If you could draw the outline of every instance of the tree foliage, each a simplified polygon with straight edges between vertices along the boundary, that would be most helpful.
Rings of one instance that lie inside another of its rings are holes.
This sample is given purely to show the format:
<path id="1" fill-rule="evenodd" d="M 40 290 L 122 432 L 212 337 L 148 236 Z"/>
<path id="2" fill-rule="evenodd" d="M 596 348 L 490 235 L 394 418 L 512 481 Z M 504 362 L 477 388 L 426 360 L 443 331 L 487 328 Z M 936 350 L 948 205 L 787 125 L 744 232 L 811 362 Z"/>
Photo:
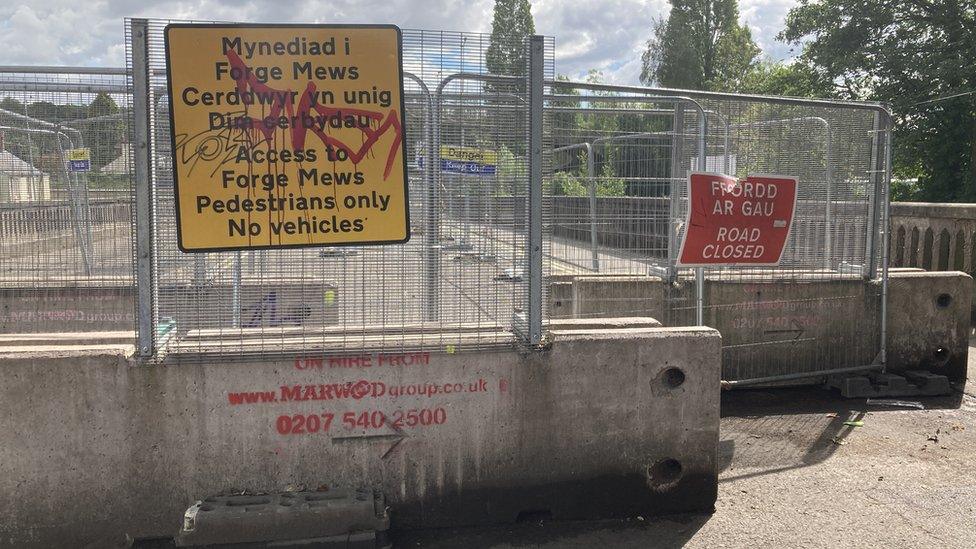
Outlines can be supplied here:
<path id="1" fill-rule="evenodd" d="M 743 75 L 738 89 L 730 90 L 756 94 L 793 97 L 815 97 L 819 98 L 832 97 L 837 93 L 832 81 L 806 63 L 800 62 L 786 63 L 763 60 L 754 64 L 747 73 Z"/>
<path id="2" fill-rule="evenodd" d="M 750 29 L 740 24 L 737 0 L 669 0 L 671 8 L 668 18 L 654 21 L 653 34 L 642 57 L 641 81 L 648 85 L 654 84 L 675 88 L 717 90 L 737 89 L 741 79 L 755 63 L 760 51 L 752 39 Z"/>
<path id="3" fill-rule="evenodd" d="M 524 75 L 526 71 L 526 62 L 525 39 L 535 33 L 534 21 L 531 13 L 529 0 L 495 0 L 494 12 L 490 42 L 486 52 L 485 60 L 488 71 L 492 74 L 513 76 Z"/>
<path id="4" fill-rule="evenodd" d="M 526 38 L 535 33 L 534 21 L 531 12 L 529 0 L 496 0 L 489 45 L 485 53 L 485 62 L 488 73 L 503 76 L 524 76 L 527 72 Z M 525 135 L 527 130 L 524 116 L 508 107 L 495 114 L 497 127 L 510 129 L 513 135 Z M 500 94 L 495 104 L 505 106 L 512 106 L 512 98 L 503 95 L 524 93 L 525 89 L 524 85 L 517 83 L 486 82 L 484 86 L 486 92 Z M 525 153 L 524 143 L 513 143 L 512 147 L 515 154 L 521 155 Z"/>
<path id="5" fill-rule="evenodd" d="M 122 117 L 106 118 L 91 121 L 87 119 L 118 114 L 122 111 L 109 94 L 99 93 L 88 103 L 55 103 L 47 101 L 22 102 L 15 98 L 7 96 L 0 100 L 0 109 L 52 123 L 66 125 L 79 130 L 82 137 L 81 145 L 90 149 L 94 178 L 95 172 L 119 156 L 122 144 L 126 141 L 125 123 Z M 4 147 L 13 154 L 29 162 L 33 162 L 38 169 L 57 176 L 66 169 L 61 165 L 62 150 L 74 146 L 63 137 L 57 141 L 51 133 L 29 133 L 12 128 L 29 128 L 29 124 L 20 119 L 0 113 L 0 124 L 13 129 L 4 130 Z"/>
<path id="6" fill-rule="evenodd" d="M 895 175 L 920 178 L 916 199 L 937 201 L 976 200 L 976 95 L 970 93 L 976 89 L 976 5 L 968 0 L 890 0 L 886 2 L 864 2 L 860 0 L 802 0 L 789 13 L 781 39 L 805 46 L 799 60 L 834 84 L 842 97 L 890 102 L 895 115 Z"/>
<path id="7" fill-rule="evenodd" d="M 586 108 L 576 112 L 554 112 L 551 116 L 555 149 L 582 143 L 592 143 L 594 164 L 592 182 L 589 178 L 586 151 L 579 148 L 562 150 L 554 156 L 555 170 L 553 181 L 553 194 L 579 196 L 588 194 L 589 184 L 593 185 L 598 196 L 646 195 L 630 180 L 647 175 L 639 171 L 650 162 L 647 155 L 659 152 L 648 147 L 647 141 L 634 138 L 607 142 L 603 139 L 666 129 L 658 118 L 607 112 L 611 109 L 638 109 L 643 103 L 604 101 L 599 98 L 613 96 L 613 92 L 587 91 L 585 99 L 580 97 L 578 87 L 558 84 L 567 80 L 565 76 L 558 76 L 552 90 L 565 98 L 551 102 L 554 107 Z M 599 70 L 591 69 L 584 80 L 589 84 L 602 84 L 605 76 Z"/>

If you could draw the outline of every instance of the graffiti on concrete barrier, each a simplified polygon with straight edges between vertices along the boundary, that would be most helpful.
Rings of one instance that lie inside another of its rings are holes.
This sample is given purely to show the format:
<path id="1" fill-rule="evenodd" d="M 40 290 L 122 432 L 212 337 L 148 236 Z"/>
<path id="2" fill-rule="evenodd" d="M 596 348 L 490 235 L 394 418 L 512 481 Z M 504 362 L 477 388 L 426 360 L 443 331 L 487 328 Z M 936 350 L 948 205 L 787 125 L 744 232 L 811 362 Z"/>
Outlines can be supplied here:
<path id="1" fill-rule="evenodd" d="M 246 328 L 266 326 L 276 327 L 281 326 L 301 326 L 311 315 L 311 308 L 306 305 L 288 308 L 283 308 L 279 313 L 278 296 L 276 291 L 266 293 L 257 303 L 245 309 L 243 316 L 246 319 L 242 325 Z"/>

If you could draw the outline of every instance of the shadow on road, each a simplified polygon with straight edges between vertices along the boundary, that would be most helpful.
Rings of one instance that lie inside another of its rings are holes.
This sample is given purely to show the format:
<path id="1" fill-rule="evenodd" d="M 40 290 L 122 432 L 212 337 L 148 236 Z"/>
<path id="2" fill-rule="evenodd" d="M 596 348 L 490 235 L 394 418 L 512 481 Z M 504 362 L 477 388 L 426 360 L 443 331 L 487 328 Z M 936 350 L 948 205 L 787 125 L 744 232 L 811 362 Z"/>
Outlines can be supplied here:
<path id="1" fill-rule="evenodd" d="M 523 547 L 545 547 L 574 549 L 609 548 L 635 549 L 651 547 L 660 548 L 683 547 L 704 525 L 711 515 L 694 515 L 684 514 L 653 518 L 649 520 L 631 519 L 623 521 L 554 521 L 538 523 L 524 523 L 504 526 L 455 529 L 427 530 L 420 532 L 399 532 L 394 541 L 394 547 L 405 549 L 419 547 L 435 549 L 463 547 L 467 549 L 497 549 Z"/>
<path id="2" fill-rule="evenodd" d="M 818 387 L 800 387 L 796 388 L 756 389 L 730 391 L 722 394 L 722 426 L 718 457 L 721 484 L 738 480 L 812 466 L 824 462 L 847 443 L 847 437 L 864 422 L 867 413 L 878 414 L 896 411 L 915 410 L 911 408 L 870 404 L 865 399 L 845 399 L 836 392 Z M 963 393 L 941 397 L 909 397 L 897 399 L 921 404 L 926 409 L 956 409 L 961 405 Z"/>
<path id="3" fill-rule="evenodd" d="M 722 417 L 740 417 L 763 416 L 782 414 L 839 413 L 850 411 L 875 412 L 902 410 L 907 408 L 868 404 L 865 398 L 851 399 L 841 397 L 837 391 L 825 389 L 819 386 L 765 389 L 744 389 L 727 391 L 722 393 L 721 413 Z M 894 400 L 919 402 L 927 409 L 956 409 L 961 405 L 963 394 L 958 391 L 949 396 L 933 397 L 899 397 Z"/>

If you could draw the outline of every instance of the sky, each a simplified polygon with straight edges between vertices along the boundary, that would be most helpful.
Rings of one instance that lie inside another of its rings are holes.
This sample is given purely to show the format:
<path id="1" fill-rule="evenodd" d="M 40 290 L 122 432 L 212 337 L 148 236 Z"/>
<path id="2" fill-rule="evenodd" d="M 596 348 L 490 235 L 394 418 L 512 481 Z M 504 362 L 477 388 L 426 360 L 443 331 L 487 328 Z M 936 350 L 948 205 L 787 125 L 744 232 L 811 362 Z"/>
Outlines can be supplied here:
<path id="1" fill-rule="evenodd" d="M 53 65 L 124 66 L 123 17 L 129 17 L 264 22 L 365 23 L 392 23 L 404 28 L 490 32 L 494 0 L 85 0 L 5 0 L 0 3 L 0 65 Z M 606 82 L 618 84 L 638 84 L 642 52 L 651 32 L 652 21 L 667 14 L 667 0 L 531 0 L 537 33 L 556 37 L 556 72 L 575 78 L 583 76 L 592 68 L 602 71 Z M 782 60 L 792 56 L 789 46 L 776 41 L 775 36 L 782 29 L 785 15 L 796 0 L 740 0 L 741 21 L 751 28 L 754 39 L 769 59 Z"/>

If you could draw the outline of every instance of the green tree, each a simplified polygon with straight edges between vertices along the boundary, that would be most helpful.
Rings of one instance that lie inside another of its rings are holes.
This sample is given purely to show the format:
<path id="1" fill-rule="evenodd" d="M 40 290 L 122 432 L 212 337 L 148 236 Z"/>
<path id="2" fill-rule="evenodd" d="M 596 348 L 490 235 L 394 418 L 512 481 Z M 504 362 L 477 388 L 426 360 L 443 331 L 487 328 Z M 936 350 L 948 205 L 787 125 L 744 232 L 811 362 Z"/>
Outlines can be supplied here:
<path id="1" fill-rule="evenodd" d="M 808 64 L 801 62 L 786 63 L 763 60 L 754 64 L 742 78 L 737 91 L 765 95 L 796 97 L 814 97 L 821 98 L 834 96 L 836 92 L 833 82 Z"/>
<path id="2" fill-rule="evenodd" d="M 121 152 L 120 144 L 124 139 L 124 126 L 121 119 L 113 118 L 99 118 L 119 113 L 119 107 L 111 96 L 99 92 L 87 107 L 87 118 L 94 119 L 82 126 L 86 137 L 86 144 L 91 150 L 93 169 L 99 169 L 114 160 Z"/>
<path id="3" fill-rule="evenodd" d="M 976 93 L 976 18 L 976 6 L 971 0 L 892 0 L 884 3 L 855 0 L 800 0 L 800 4 L 789 12 L 781 38 L 791 43 L 804 45 L 800 59 L 834 84 L 840 97 L 890 102 L 895 115 L 895 153 L 893 157 L 896 176 L 919 178 L 917 198 L 931 201 L 976 200 Z"/>
<path id="4" fill-rule="evenodd" d="M 485 60 L 488 71 L 496 75 L 517 76 L 524 75 L 526 71 L 526 62 L 525 39 L 535 33 L 534 21 L 530 10 L 531 6 L 528 0 L 495 0 L 494 13 L 489 47 L 486 52 Z"/>
<path id="5" fill-rule="evenodd" d="M 535 33 L 534 23 L 528 0 L 496 0 L 490 42 L 485 54 L 485 64 L 490 74 L 504 76 L 523 76 L 527 73 L 526 38 Z M 488 93 L 500 94 L 491 103 L 501 108 L 495 113 L 496 127 L 505 129 L 509 135 L 522 136 L 526 134 L 527 128 L 524 114 L 511 107 L 522 103 L 509 95 L 525 93 L 525 86 L 519 83 L 486 82 L 484 88 Z M 525 153 L 524 140 L 518 140 L 509 144 L 514 154 L 521 156 Z"/>
<path id="6" fill-rule="evenodd" d="M 655 84 L 676 88 L 716 90 L 735 90 L 741 86 L 741 79 L 755 63 L 760 51 L 752 39 L 750 29 L 740 24 L 737 0 L 669 0 L 672 8 L 667 19 L 659 19 L 653 22 L 653 34 L 642 57 L 641 81 L 648 85 Z"/>
<path id="7" fill-rule="evenodd" d="M 19 114 L 24 114 L 24 104 L 12 97 L 4 97 L 0 102 L 0 109 L 13 112 Z"/>
<path id="8" fill-rule="evenodd" d="M 571 80 L 565 75 L 557 74 L 555 78 L 556 83 L 551 87 L 552 93 L 566 97 L 565 99 L 553 100 L 548 103 L 555 110 L 549 117 L 553 147 L 556 149 L 581 142 L 578 133 L 581 123 L 580 113 L 557 110 L 561 108 L 566 109 L 580 108 L 581 104 L 577 98 L 580 94 L 579 89 L 572 85 L 560 85 L 559 82 L 567 82 Z"/>
<path id="9" fill-rule="evenodd" d="M 93 118 L 99 116 L 104 116 L 119 113 L 119 107 L 111 96 L 103 92 L 97 94 L 90 104 L 88 105 L 87 114 L 87 118 Z"/>
<path id="10" fill-rule="evenodd" d="M 0 130 L 3 135 L 1 150 L 5 150 L 21 158 L 25 158 L 29 157 L 32 151 L 30 146 L 31 142 L 28 134 L 14 130 Z M 4 97 L 0 102 L 0 109 L 21 115 L 25 114 L 25 104 L 12 97 Z M 0 126 L 7 126 L 13 128 L 17 128 L 23 125 L 18 119 L 9 117 L 9 115 L 0 113 Z"/>

